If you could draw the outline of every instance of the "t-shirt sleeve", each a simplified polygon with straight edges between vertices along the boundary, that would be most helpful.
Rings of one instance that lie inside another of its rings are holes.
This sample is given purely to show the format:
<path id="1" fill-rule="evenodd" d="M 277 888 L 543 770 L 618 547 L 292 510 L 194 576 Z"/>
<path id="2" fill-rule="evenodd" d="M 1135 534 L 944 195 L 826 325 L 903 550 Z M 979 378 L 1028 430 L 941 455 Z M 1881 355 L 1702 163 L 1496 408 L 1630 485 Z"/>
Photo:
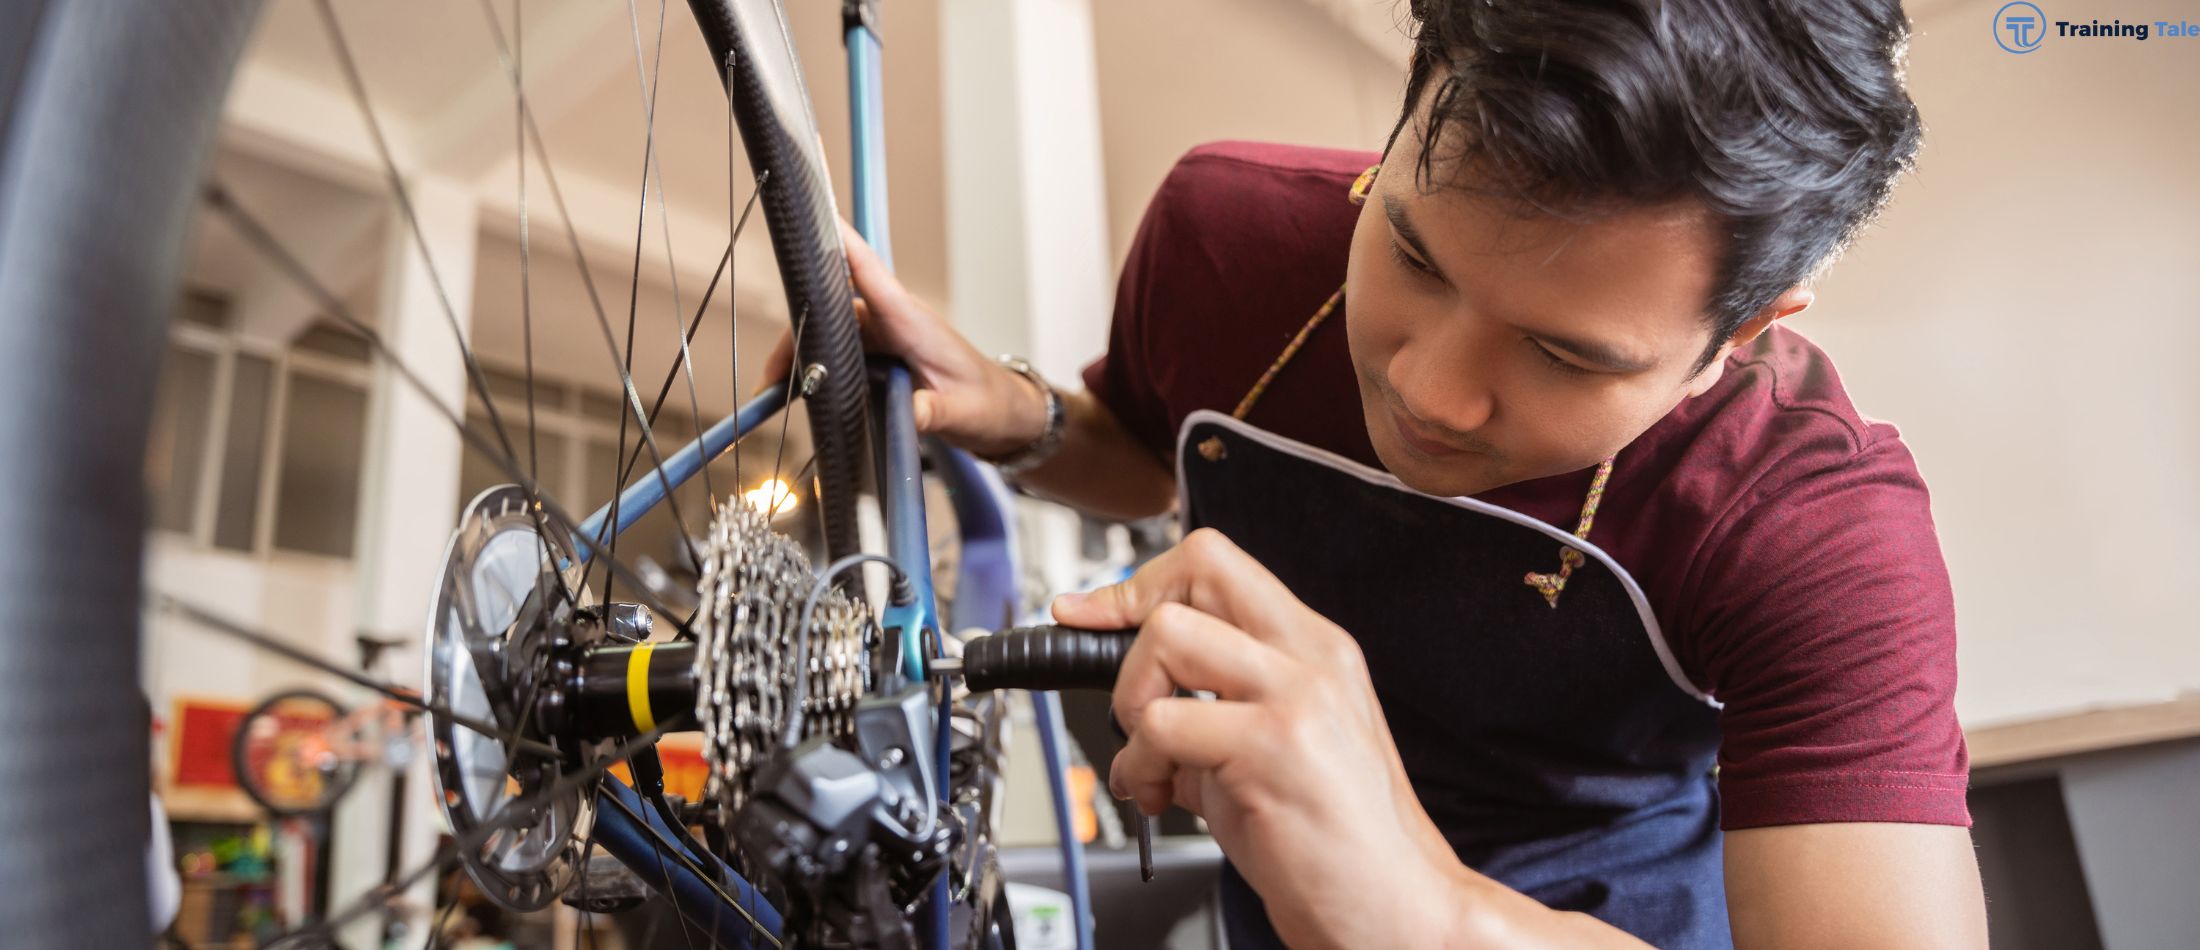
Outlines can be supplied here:
<path id="1" fill-rule="evenodd" d="M 1769 488 L 1759 500 L 1744 499 L 1708 543 L 1698 576 L 1699 611 L 1682 657 L 1723 705 L 1719 780 L 1724 828 L 1858 821 L 1967 825 L 1968 754 L 1952 703 L 1956 682 L 1956 645 L 1952 593 L 1922 480 L 1906 447 L 1888 436 L 1833 465 Z"/>
<path id="2" fill-rule="evenodd" d="M 1166 179 L 1141 220 L 1121 274 L 1115 298 L 1107 351 L 1083 370 L 1084 385 L 1134 438 L 1165 460 L 1173 453 L 1174 430 L 1166 405 L 1155 384 L 1154 365 L 1153 311 L 1162 269 L 1157 263 L 1167 245 L 1175 239 L 1169 202 L 1181 176 L 1181 166 Z"/>

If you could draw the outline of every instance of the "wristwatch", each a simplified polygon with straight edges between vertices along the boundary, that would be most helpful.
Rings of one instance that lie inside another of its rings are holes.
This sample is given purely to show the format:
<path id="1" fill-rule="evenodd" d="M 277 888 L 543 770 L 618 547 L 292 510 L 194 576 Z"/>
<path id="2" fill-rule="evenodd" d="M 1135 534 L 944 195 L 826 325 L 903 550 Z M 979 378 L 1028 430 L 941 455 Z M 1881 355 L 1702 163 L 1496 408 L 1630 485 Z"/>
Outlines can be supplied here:
<path id="1" fill-rule="evenodd" d="M 1058 392 L 1024 359 L 1010 355 L 1001 355 L 997 360 L 1003 367 L 1027 379 L 1039 389 L 1045 399 L 1046 419 L 1044 430 L 1034 440 L 1020 448 L 1006 454 L 984 459 L 996 466 L 1004 477 L 1012 478 L 1037 467 L 1052 457 L 1061 445 L 1065 424 L 1065 410 Z"/>

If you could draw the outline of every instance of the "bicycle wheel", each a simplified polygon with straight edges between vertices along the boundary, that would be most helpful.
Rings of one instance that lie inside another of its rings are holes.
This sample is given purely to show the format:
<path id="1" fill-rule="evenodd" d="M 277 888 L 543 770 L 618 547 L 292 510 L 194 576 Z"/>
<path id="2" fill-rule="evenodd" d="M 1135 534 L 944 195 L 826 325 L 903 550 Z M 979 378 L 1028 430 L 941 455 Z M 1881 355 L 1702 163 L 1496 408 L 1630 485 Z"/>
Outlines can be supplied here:
<path id="1" fill-rule="evenodd" d="M 334 806 L 357 780 L 360 762 L 332 755 L 322 732 L 345 718 L 347 710 L 334 699 L 317 690 L 297 689 L 278 692 L 257 705 L 240 721 L 231 744 L 232 766 L 242 791 L 275 817 L 301 817 L 323 813 Z"/>
<path id="2" fill-rule="evenodd" d="M 154 393 L 189 221 L 202 197 L 248 231 L 258 222 L 201 181 L 227 86 L 260 6 L 255 0 L 209 3 L 127 0 L 87 3 L 30 0 L 0 6 L 0 348 L 18 363 L 0 377 L 0 433 L 15 448 L 0 454 L 0 489 L 19 511 L 0 539 L 0 581 L 10 592 L 19 631 L 0 652 L 0 716 L 15 730 L 0 780 L 0 931 L 18 946 L 133 946 L 146 939 L 145 797 L 149 786 L 148 741 L 138 690 L 147 504 L 141 483 Z M 729 89 L 752 167 L 762 177 L 764 216 L 800 339 L 798 366 L 824 368 L 808 401 L 828 549 L 835 557 L 855 550 L 857 493 L 869 478 L 866 383 L 824 160 L 776 4 L 765 0 L 692 0 L 714 63 L 731 62 Z M 473 447 L 503 456 L 506 471 L 519 472 L 510 448 L 464 430 L 462 408 L 450 418 Z M 537 494 L 535 516 L 572 532 L 573 517 Z M 304 280 L 314 299 L 334 305 L 334 296 Z M 262 230 L 263 250 L 282 256 L 281 246 Z M 492 407 L 476 368 L 469 379 Z"/>

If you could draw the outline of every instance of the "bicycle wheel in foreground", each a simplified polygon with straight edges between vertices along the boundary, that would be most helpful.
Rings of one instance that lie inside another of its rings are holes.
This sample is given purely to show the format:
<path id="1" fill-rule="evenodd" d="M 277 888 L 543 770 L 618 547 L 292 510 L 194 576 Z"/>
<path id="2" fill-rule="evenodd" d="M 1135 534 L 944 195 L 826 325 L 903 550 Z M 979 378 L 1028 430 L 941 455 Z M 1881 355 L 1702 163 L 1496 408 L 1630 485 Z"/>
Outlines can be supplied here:
<path id="1" fill-rule="evenodd" d="M 431 861 L 396 874 L 390 888 L 336 898 L 301 941 L 379 914 L 394 893 L 456 859 L 491 896 L 518 908 L 549 903 L 583 880 L 600 820 L 589 815 L 608 770 L 627 765 L 644 793 L 657 764 L 652 742 L 681 717 L 608 735 L 575 716 L 546 715 L 546 697 L 585 702 L 571 666 L 627 648 L 621 618 L 646 608 L 691 642 L 701 637 L 607 549 L 614 534 L 542 490 L 513 433 L 521 407 L 498 404 L 470 350 L 463 350 L 467 388 L 487 409 L 488 425 L 467 426 L 464 406 L 445 405 L 285 244 L 283 221 L 204 175 L 224 96 L 259 5 L 114 0 L 100 3 L 26 2 L 0 10 L 0 348 L 17 364 L 0 377 L 0 489 L 18 513 L 0 533 L 0 574 L 19 625 L 0 652 L 0 718 L 13 728 L 0 789 L 0 932 L 24 946 L 138 946 L 148 934 L 145 799 L 150 783 L 139 635 L 145 610 L 158 609 L 359 684 L 356 673 L 190 603 L 189 591 L 146 591 L 141 578 L 148 515 L 142 483 L 154 392 L 185 239 L 194 214 L 216 214 L 320 307 L 359 336 L 513 484 L 460 520 L 427 643 L 443 682 L 423 700 L 382 682 L 364 685 L 429 710 L 452 841 Z M 776 2 L 694 0 L 708 55 L 723 75 L 796 328 L 800 389 L 810 422 L 827 552 L 835 559 L 857 551 L 857 501 L 871 475 L 867 386 L 822 154 Z M 695 386 L 686 347 L 650 406 L 632 371 L 633 310 L 621 347 L 611 311 L 592 283 L 587 294 L 636 438 L 621 472 L 664 468 L 678 446 L 651 431 L 678 373 Z M 630 820 L 669 863 L 738 857 L 725 841 L 695 842 L 687 827 L 708 822 L 711 803 L 676 803 L 645 793 Z M 406 177 L 390 158 L 336 5 L 315 8 L 376 146 L 398 221 L 427 252 Z M 519 161 L 564 213 L 553 165 L 524 95 L 521 51 L 509 43 L 497 4 L 481 3 L 513 87 Z M 731 895 L 714 883 L 673 895 L 747 917 L 759 944 L 773 940 L 752 915 L 758 894 Z M 638 604 L 591 603 L 584 561 Z M 825 684 L 820 695 L 850 697 L 868 683 Z M 875 627 L 847 619 L 859 642 L 876 641 Z M 689 878 L 716 882 L 707 867 L 684 867 Z M 445 513 L 386 512 L 383 517 L 443 517 Z M 634 21 L 637 61 L 644 25 Z"/>

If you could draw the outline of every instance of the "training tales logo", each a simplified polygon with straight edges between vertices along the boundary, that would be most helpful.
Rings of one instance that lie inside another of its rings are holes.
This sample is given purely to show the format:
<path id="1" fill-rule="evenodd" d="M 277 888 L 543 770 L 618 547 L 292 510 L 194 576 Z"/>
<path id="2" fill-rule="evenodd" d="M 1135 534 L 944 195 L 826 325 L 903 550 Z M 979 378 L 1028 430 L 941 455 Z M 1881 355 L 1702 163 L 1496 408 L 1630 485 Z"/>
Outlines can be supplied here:
<path id="1" fill-rule="evenodd" d="M 1995 40 L 2005 51 L 2016 54 L 2028 53 L 2037 49 L 2045 36 L 2047 21 L 2039 7 L 2023 0 L 2004 4 L 1994 15 L 1992 25 Z"/>
<path id="2" fill-rule="evenodd" d="M 2127 22 L 2120 19 L 2077 21 L 2048 21 L 2039 7 L 2023 0 L 2004 4 L 1995 12 L 1991 25 L 1995 41 L 2003 50 L 2015 54 L 2028 53 L 2038 49 L 2051 29 L 2056 37 L 2101 41 L 2127 40 L 2145 43 L 2150 37 L 2165 39 L 2200 40 L 2200 24 L 2181 19 L 2174 22 L 2163 20 Z"/>

